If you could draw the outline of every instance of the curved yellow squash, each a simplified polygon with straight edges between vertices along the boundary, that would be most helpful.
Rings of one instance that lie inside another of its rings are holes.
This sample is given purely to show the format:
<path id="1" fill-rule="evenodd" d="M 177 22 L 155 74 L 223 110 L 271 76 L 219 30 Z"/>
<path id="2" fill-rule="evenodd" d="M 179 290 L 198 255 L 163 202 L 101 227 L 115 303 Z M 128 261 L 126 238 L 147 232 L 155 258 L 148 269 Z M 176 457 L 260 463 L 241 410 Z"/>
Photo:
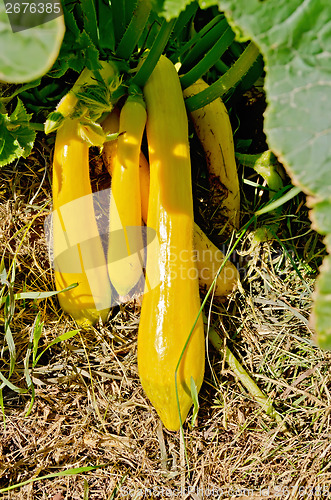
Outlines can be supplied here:
<path id="1" fill-rule="evenodd" d="M 239 229 L 240 215 L 240 192 L 235 155 L 232 129 L 227 110 L 221 98 L 218 98 L 203 107 L 190 113 L 197 135 L 204 149 L 211 183 L 222 188 L 226 192 L 220 208 L 221 212 L 235 229 Z M 189 97 L 198 93 L 208 88 L 208 84 L 201 79 L 183 91 L 184 97 Z"/>
<path id="2" fill-rule="evenodd" d="M 196 262 L 199 278 L 199 283 L 200 287 L 207 291 L 212 284 L 217 273 L 225 258 L 224 254 L 211 242 L 207 236 L 195 222 L 193 232 L 194 254 L 194 259 Z M 227 260 L 220 273 L 218 274 L 215 285 L 214 296 L 220 299 L 223 299 L 237 288 L 240 277 L 237 269 L 231 261 Z M 149 165 L 146 158 L 141 151 L 139 164 L 140 178 L 141 204 L 142 220 L 147 223 L 150 176 L 149 169 Z"/>
<path id="3" fill-rule="evenodd" d="M 203 322 L 200 315 L 197 321 L 180 363 L 177 378 L 180 415 L 178 409 L 175 385 L 175 370 L 200 309 L 199 287 L 196 266 L 192 258 L 193 252 L 193 211 L 190 156 L 189 151 L 187 117 L 181 88 L 177 73 L 172 63 L 163 55 L 143 89 L 147 108 L 147 121 L 146 125 L 150 165 L 150 191 L 148 211 L 147 226 L 155 230 L 159 246 L 147 246 L 147 262 L 145 294 L 143 298 L 138 336 L 138 367 L 141 383 L 147 395 L 157 411 L 166 428 L 174 431 L 179 429 L 180 422 L 185 420 L 192 403 L 190 386 L 192 377 L 199 391 L 203 380 L 205 356 Z"/>
<path id="4" fill-rule="evenodd" d="M 106 259 L 99 234 L 95 216 L 89 173 L 89 147 L 77 136 L 78 121 L 67 118 L 62 126 L 57 132 L 55 146 L 53 164 L 53 182 L 52 186 L 53 202 L 53 247 L 56 290 L 61 290 L 74 283 L 78 283 L 77 287 L 58 295 L 59 302 L 63 310 L 71 315 L 80 325 L 85 326 L 95 323 L 100 316 L 105 321 L 111 304 L 111 289 L 107 271 Z"/>
<path id="5" fill-rule="evenodd" d="M 103 159 L 106 167 L 110 175 L 112 176 L 114 167 L 114 161 L 117 154 L 117 144 L 118 140 L 116 139 L 104 143 L 102 151 Z M 105 133 L 110 134 L 114 134 L 119 132 L 119 128 L 120 112 L 118 108 L 114 107 L 113 109 L 107 116 L 102 123 L 102 127 Z"/>
<path id="6" fill-rule="evenodd" d="M 139 168 L 139 161 L 142 137 L 144 132 L 146 120 L 146 110 L 142 98 L 129 96 L 121 109 L 119 121 L 119 130 L 120 134 L 117 140 L 116 154 L 113 159 L 110 208 L 109 215 L 109 244 L 107 257 L 109 278 L 120 296 L 126 296 L 135 286 L 143 276 L 143 240 L 143 235 L 141 229 L 141 206 Z"/>

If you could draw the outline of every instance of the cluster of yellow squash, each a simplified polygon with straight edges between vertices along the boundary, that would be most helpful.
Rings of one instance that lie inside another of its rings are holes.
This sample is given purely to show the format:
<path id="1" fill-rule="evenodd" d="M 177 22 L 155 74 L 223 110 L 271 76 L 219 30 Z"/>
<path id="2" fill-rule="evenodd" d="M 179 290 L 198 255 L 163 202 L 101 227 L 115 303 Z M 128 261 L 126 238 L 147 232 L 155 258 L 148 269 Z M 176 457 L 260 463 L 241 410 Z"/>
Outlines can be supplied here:
<path id="1" fill-rule="evenodd" d="M 143 96 L 129 96 L 120 110 L 114 109 L 102 124 L 105 133 L 119 133 L 117 140 L 104 143 L 103 155 L 112 178 L 109 213 L 109 243 L 105 253 L 98 230 L 89 177 L 88 146 L 78 135 L 79 122 L 68 117 L 57 132 L 53 168 L 53 216 L 54 254 L 62 256 L 55 267 L 55 280 L 58 291 L 78 281 L 78 287 L 59 294 L 60 306 L 81 325 L 92 324 L 100 317 L 105 322 L 115 288 L 119 296 L 127 296 L 142 278 L 145 284 L 138 335 L 138 369 L 142 386 L 168 430 L 177 430 L 185 419 L 192 404 L 191 385 L 193 380 L 198 392 L 204 378 L 205 346 L 203 322 L 200 312 L 199 281 L 209 288 L 224 257 L 194 223 L 187 113 L 179 77 L 173 63 L 162 55 L 143 90 Z M 206 150 L 207 162 L 216 167 L 229 194 L 224 206 L 234 226 L 238 225 L 239 207 L 239 190 L 235 164 L 231 129 L 225 108 L 219 100 L 191 115 L 198 135 Z M 225 296 L 237 287 L 238 273 L 233 263 L 227 262 L 216 282 L 216 295 Z M 144 258 L 144 233 L 139 230 L 130 232 L 129 228 L 140 228 L 143 220 L 154 233 L 156 246 L 147 246 L 147 257 L 144 276 L 142 270 Z M 148 143 L 148 162 L 140 149 L 145 129 Z M 186 96 L 198 92 L 205 84 L 200 81 L 185 92 Z"/>

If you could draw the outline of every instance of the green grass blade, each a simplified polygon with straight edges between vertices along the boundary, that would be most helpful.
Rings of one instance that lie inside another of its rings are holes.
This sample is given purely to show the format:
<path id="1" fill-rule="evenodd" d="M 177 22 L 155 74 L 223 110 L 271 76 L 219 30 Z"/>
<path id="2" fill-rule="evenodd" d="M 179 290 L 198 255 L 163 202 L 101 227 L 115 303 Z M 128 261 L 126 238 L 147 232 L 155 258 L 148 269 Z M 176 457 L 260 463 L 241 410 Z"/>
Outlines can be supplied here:
<path id="1" fill-rule="evenodd" d="M 25 417 L 28 417 L 32 410 L 34 404 L 35 398 L 35 389 L 33 383 L 32 383 L 30 387 L 31 393 L 31 399 L 29 407 L 25 415 Z"/>
<path id="2" fill-rule="evenodd" d="M 37 317 L 36 317 L 33 329 L 34 329 L 33 336 L 33 354 L 32 352 L 33 358 L 32 356 L 33 362 L 33 367 L 35 364 L 35 362 L 37 354 L 38 347 L 42 332 L 43 328 L 43 322 L 40 322 L 40 313 L 38 313 Z"/>
<path id="3" fill-rule="evenodd" d="M 106 464 L 95 466 L 89 466 L 69 469 L 55 473 L 48 474 L 44 476 L 36 477 L 27 480 L 7 487 L 0 489 L 0 493 L 2 493 L 33 483 L 37 481 L 41 481 L 47 479 L 52 479 L 58 477 L 74 475 L 80 474 L 86 472 L 92 471 L 102 467 L 106 467 Z"/>
<path id="4" fill-rule="evenodd" d="M 13 391 L 17 393 L 23 394 L 28 392 L 28 390 L 27 389 L 23 389 L 18 387 L 9 381 L 0 371 L 0 380 L 3 382 L 0 387 L 0 390 L 2 390 L 4 386 L 6 386 Z"/>
<path id="5" fill-rule="evenodd" d="M 84 477 L 84 487 L 83 500 L 88 500 L 89 498 L 89 487 L 88 483 Z"/>
<path id="6" fill-rule="evenodd" d="M 190 381 L 190 385 L 191 395 L 193 402 L 194 407 L 193 412 L 191 423 L 192 427 L 194 427 L 196 419 L 198 414 L 199 408 L 199 404 L 197 387 L 194 380 L 192 376 L 191 375 Z"/>
<path id="7" fill-rule="evenodd" d="M 256 216 L 264 214 L 272 211 L 276 209 L 284 204 L 296 196 L 301 192 L 301 189 L 297 187 L 292 187 L 289 191 L 279 198 L 276 199 L 276 200 L 266 204 L 265 206 L 256 212 L 255 213 Z"/>
<path id="8" fill-rule="evenodd" d="M 51 347 L 55 344 L 60 342 L 64 340 L 67 340 L 75 336 L 79 331 L 80 330 L 72 330 L 67 332 L 57 337 L 38 355 L 33 363 L 33 367 L 35 367 L 42 355 Z"/>
<path id="9" fill-rule="evenodd" d="M 109 500 L 115 500 L 116 496 L 128 475 L 129 474 L 124 474 L 121 479 L 118 485 L 116 485 L 112 492 L 110 497 Z"/>
<path id="10" fill-rule="evenodd" d="M 34 323 L 30 331 L 30 335 L 27 349 L 26 354 L 24 360 L 24 374 L 26 382 L 28 389 L 30 389 L 32 385 L 32 382 L 30 374 L 29 365 L 30 356 L 32 352 L 33 348 L 33 344 L 34 328 L 38 315 L 37 315 L 35 319 Z"/>
<path id="11" fill-rule="evenodd" d="M 58 294 L 69 290 L 78 286 L 78 283 L 73 283 L 73 284 L 66 288 L 60 291 L 39 292 L 31 292 L 33 291 L 28 292 L 24 292 L 18 293 L 14 295 L 15 300 L 24 299 L 31 299 L 35 300 L 48 298 Z"/>
<path id="12" fill-rule="evenodd" d="M 5 313 L 5 323 L 4 327 L 5 335 L 5 340 L 7 344 L 9 352 L 10 358 L 10 366 L 9 377 L 11 376 L 14 370 L 16 359 L 17 354 L 16 353 L 16 348 L 15 344 L 9 324 L 9 322 L 7 318 L 6 317 L 6 311 Z"/>
<path id="13" fill-rule="evenodd" d="M 2 414 L 3 420 L 3 429 L 5 432 L 6 428 L 6 420 L 4 408 L 3 393 L 2 389 L 0 387 L 0 406 Z"/>

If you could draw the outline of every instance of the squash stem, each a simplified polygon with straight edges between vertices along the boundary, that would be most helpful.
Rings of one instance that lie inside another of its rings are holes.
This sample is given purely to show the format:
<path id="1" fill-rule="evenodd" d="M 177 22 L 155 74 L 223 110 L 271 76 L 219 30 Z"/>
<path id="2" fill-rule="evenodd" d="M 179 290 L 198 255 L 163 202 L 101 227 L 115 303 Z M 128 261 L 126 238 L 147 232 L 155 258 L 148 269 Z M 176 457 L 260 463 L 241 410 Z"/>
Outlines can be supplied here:
<path id="1" fill-rule="evenodd" d="M 144 86 L 154 69 L 167 43 L 177 19 L 175 18 L 168 22 L 164 20 L 162 23 L 160 30 L 147 56 L 136 74 L 132 79 L 132 83 L 140 87 Z"/>
<path id="2" fill-rule="evenodd" d="M 192 48 L 182 61 L 182 64 L 179 73 L 184 73 L 188 71 L 200 58 L 216 44 L 225 32 L 229 26 L 225 18 L 221 18 L 219 22 L 215 25 L 201 38 L 197 42 Z"/>
<path id="3" fill-rule="evenodd" d="M 205 106 L 219 97 L 221 97 L 238 84 L 258 57 L 260 53 L 254 42 L 250 42 L 237 60 L 230 68 L 230 69 L 208 88 L 197 94 L 186 99 L 185 101 L 188 112 L 191 112 Z"/>
<path id="4" fill-rule="evenodd" d="M 190 86 L 205 74 L 220 58 L 224 53 L 234 39 L 235 35 L 231 28 L 229 26 L 219 40 L 215 44 L 195 66 L 188 72 L 180 78 L 181 84 L 184 89 Z"/>
<path id="5" fill-rule="evenodd" d="M 131 21 L 134 11 L 137 6 L 137 0 L 126 0 L 122 3 L 124 3 L 125 15 L 125 26 L 128 26 Z"/>
<path id="6" fill-rule="evenodd" d="M 111 3 L 112 15 L 113 27 L 113 31 L 115 39 L 115 44 L 119 43 L 123 35 L 125 28 L 126 24 L 125 15 L 125 2 L 122 0 L 112 0 Z"/>
<path id="7" fill-rule="evenodd" d="M 128 60 L 132 54 L 141 36 L 143 30 L 148 20 L 150 14 L 151 8 L 151 4 L 150 0 L 139 0 L 135 9 L 133 13 L 132 18 L 117 48 L 116 52 L 116 56 L 124 60 Z"/>
<path id="8" fill-rule="evenodd" d="M 195 44 L 199 43 L 199 42 L 202 38 L 206 34 L 217 24 L 218 24 L 220 20 L 224 19 L 224 14 L 220 14 L 214 18 L 205 26 L 199 31 L 194 33 L 194 34 L 191 39 L 186 42 L 179 50 L 178 53 L 178 57 L 183 59 L 183 63 L 185 63 L 186 65 L 185 58 L 188 56 L 182 56 L 188 51 L 190 51 L 191 47 Z"/>
<path id="9" fill-rule="evenodd" d="M 174 37 L 177 42 L 180 43 L 182 39 L 186 40 L 187 38 L 186 34 L 190 28 L 195 15 L 199 7 L 197 2 L 193 2 L 186 6 L 185 10 L 180 13 L 175 25 L 173 32 Z M 179 57 L 179 53 L 180 52 L 176 51 L 176 60 L 171 62 L 175 64 Z M 184 30 L 184 35 L 183 33 Z"/>

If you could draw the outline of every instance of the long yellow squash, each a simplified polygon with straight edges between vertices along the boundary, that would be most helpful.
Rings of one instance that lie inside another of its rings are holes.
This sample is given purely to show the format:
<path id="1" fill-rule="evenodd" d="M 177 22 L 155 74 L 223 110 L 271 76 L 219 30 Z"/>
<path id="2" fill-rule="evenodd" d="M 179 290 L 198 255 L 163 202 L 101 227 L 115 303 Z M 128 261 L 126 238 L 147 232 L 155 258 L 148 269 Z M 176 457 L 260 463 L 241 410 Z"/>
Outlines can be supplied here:
<path id="1" fill-rule="evenodd" d="M 210 288 L 221 265 L 223 265 L 222 269 L 218 275 L 215 283 L 214 296 L 222 300 L 237 288 L 240 277 L 236 267 L 229 259 L 223 264 L 225 257 L 223 253 L 212 242 L 196 223 L 194 225 L 194 246 L 195 254 L 199 275 L 199 281 L 200 287 L 205 289 L 205 292 Z"/>
<path id="2" fill-rule="evenodd" d="M 144 132 L 146 120 L 146 108 L 141 98 L 129 96 L 120 112 L 119 127 L 120 134 L 117 140 L 116 154 L 113 161 L 112 170 L 111 197 L 110 203 L 109 222 L 108 272 L 111 281 L 120 296 L 126 296 L 135 286 L 143 275 L 143 237 L 141 227 L 141 206 L 139 168 L 139 161 L 142 137 Z"/>
<path id="3" fill-rule="evenodd" d="M 114 168 L 114 163 L 117 152 L 117 138 L 104 143 L 102 151 L 103 159 L 106 167 L 111 176 Z M 107 116 L 102 123 L 102 128 L 106 134 L 114 134 L 119 132 L 119 125 L 120 113 L 119 109 L 115 106 L 111 112 Z"/>
<path id="4" fill-rule="evenodd" d="M 57 105 L 56 110 L 47 117 L 44 127 L 45 133 L 48 134 L 58 129 L 62 125 L 63 121 L 66 117 L 71 117 L 74 113 L 79 100 L 77 94 L 83 91 L 85 87 L 98 84 L 107 88 L 115 81 L 117 70 L 116 66 L 114 62 L 100 61 L 101 68 L 94 76 L 94 72 L 85 67 L 68 93 L 64 95 Z M 94 113 L 99 112 L 100 116 L 103 111 L 101 104 L 98 110 L 95 101 L 95 104 L 92 108 Z M 86 106 L 84 112 L 81 109 L 81 114 L 86 114 Z"/>
<path id="5" fill-rule="evenodd" d="M 224 254 L 212 242 L 196 223 L 194 223 L 193 233 L 194 257 L 197 267 L 200 287 L 206 290 L 211 286 L 217 273 L 225 258 Z M 217 277 L 215 285 L 214 296 L 220 299 L 222 299 L 236 289 L 240 278 L 238 270 L 230 260 L 227 260 Z M 149 171 L 149 166 L 145 156 L 142 152 L 140 155 L 140 180 L 142 220 L 146 223 L 147 222 L 150 176 Z M 112 162 L 108 156 L 108 163 Z"/>
<path id="6" fill-rule="evenodd" d="M 196 262 L 199 278 L 199 286 L 207 291 L 212 284 L 218 270 L 225 258 L 224 254 L 212 242 L 196 223 L 194 223 L 193 235 L 194 251 L 194 258 Z M 219 274 L 216 280 L 214 293 L 214 297 L 221 299 L 221 300 L 236 289 L 240 278 L 238 270 L 232 262 L 228 260 Z M 140 152 L 139 165 L 140 180 L 141 212 L 142 219 L 147 225 L 148 203 L 149 197 L 150 177 L 149 164 L 143 152 Z M 103 160 L 111 176 L 113 172 L 113 167 L 117 152 L 117 140 L 105 142 L 103 153 Z M 103 128 L 106 133 L 117 133 L 119 130 L 119 110 L 115 108 L 107 117 L 103 123 Z"/>
<path id="7" fill-rule="evenodd" d="M 74 283 L 78 283 L 77 287 L 58 295 L 59 301 L 63 310 L 68 313 L 81 325 L 89 325 L 95 323 L 100 316 L 105 321 L 111 304 L 111 289 L 107 271 L 106 259 L 99 234 L 95 216 L 89 173 L 89 146 L 81 140 L 77 134 L 79 124 L 77 120 L 67 118 L 57 133 L 56 138 L 53 162 L 53 181 L 52 185 L 53 203 L 53 247 L 56 290 L 61 290 Z"/>
<path id="8" fill-rule="evenodd" d="M 138 337 L 138 371 L 143 388 L 168 430 L 177 430 L 185 419 L 192 404 L 191 387 L 192 378 L 199 391 L 203 380 L 205 356 L 203 322 L 200 315 L 190 338 L 189 336 L 200 309 L 199 288 L 195 264 L 192 258 L 193 244 L 193 211 L 190 156 L 189 152 L 187 116 L 178 75 L 172 63 L 165 56 L 161 57 L 143 90 L 147 108 L 147 123 L 146 127 L 150 162 L 150 190 L 147 226 L 155 230 L 159 243 L 159 248 L 154 252 L 147 248 L 146 286 L 142 306 Z M 175 372 L 178 361 L 188 339 L 189 339 L 177 373 L 179 412 L 177 403 L 175 383 Z"/>
<path id="9" fill-rule="evenodd" d="M 142 219 L 146 224 L 147 220 L 149 190 L 149 166 L 144 154 L 140 150 L 139 163 L 140 191 L 141 205 L 141 215 Z M 117 153 L 117 147 L 118 139 L 105 142 L 103 149 L 103 159 L 106 167 L 110 175 L 113 176 L 115 160 Z M 119 121 L 120 113 L 117 107 L 114 107 L 111 113 L 109 113 L 103 122 L 102 125 L 104 132 L 110 134 L 114 134 L 119 132 Z"/>
<path id="10" fill-rule="evenodd" d="M 197 135 L 204 149 L 211 183 L 219 186 L 224 193 L 224 198 L 222 202 L 221 211 L 235 229 L 239 227 L 240 205 L 240 193 L 233 139 L 233 134 L 227 110 L 220 97 L 205 106 L 197 110 L 190 113 Z M 183 91 L 184 97 L 189 97 L 198 93 L 207 88 L 208 84 L 201 79 Z"/>

